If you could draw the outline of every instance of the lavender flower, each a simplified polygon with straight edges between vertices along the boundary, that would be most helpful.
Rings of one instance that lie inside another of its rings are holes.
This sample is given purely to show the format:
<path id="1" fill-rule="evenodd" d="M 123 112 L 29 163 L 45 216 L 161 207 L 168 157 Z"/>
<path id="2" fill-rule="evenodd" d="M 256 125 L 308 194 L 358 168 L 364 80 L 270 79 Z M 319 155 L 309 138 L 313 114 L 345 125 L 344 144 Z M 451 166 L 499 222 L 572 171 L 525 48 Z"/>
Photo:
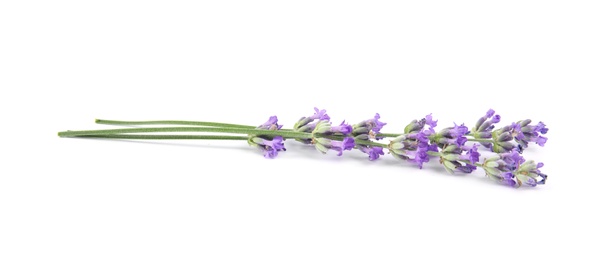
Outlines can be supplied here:
<path id="1" fill-rule="evenodd" d="M 531 160 L 525 162 L 519 166 L 517 170 L 513 172 L 516 178 L 526 185 L 533 186 L 545 184 L 546 178 L 547 180 L 547 175 L 542 173 L 539 169 L 545 165 L 542 163 L 536 163 Z"/>
<path id="2" fill-rule="evenodd" d="M 381 147 L 373 147 L 361 146 L 363 147 L 359 147 L 359 150 L 369 155 L 369 160 L 373 161 L 378 159 L 380 155 L 384 155 L 383 148 Z"/>
<path id="3" fill-rule="evenodd" d="M 333 126 L 331 127 L 330 132 L 335 133 L 339 133 L 345 135 L 347 135 L 351 133 L 352 131 L 352 126 L 347 124 L 346 125 L 344 120 L 339 126 Z"/>
<path id="4" fill-rule="evenodd" d="M 405 134 L 418 132 L 423 130 L 423 129 L 426 124 L 426 119 L 425 118 L 418 120 L 414 120 L 405 127 L 404 132 Z"/>
<path id="5" fill-rule="evenodd" d="M 417 141 L 422 143 L 426 143 L 429 141 L 427 133 L 424 130 L 423 132 L 419 132 L 407 134 L 405 134 L 406 139 L 413 140 L 417 140 Z"/>
<path id="6" fill-rule="evenodd" d="M 314 110 L 315 110 L 315 114 L 309 117 L 310 119 L 315 120 L 317 119 L 318 120 L 322 121 L 326 120 L 330 120 L 330 115 L 329 117 L 326 113 L 326 110 L 324 109 L 321 110 L 315 107 Z"/>
<path id="7" fill-rule="evenodd" d="M 486 112 L 485 116 L 481 117 L 477 122 L 475 126 L 472 131 L 473 132 L 480 131 L 479 129 L 480 127 L 485 121 L 494 116 L 495 112 L 493 109 L 490 109 Z"/>
<path id="8" fill-rule="evenodd" d="M 284 144 L 283 145 L 284 140 L 282 136 L 275 136 L 272 140 L 268 140 L 260 137 L 253 137 L 249 139 L 249 144 L 256 146 L 260 148 L 264 151 L 264 157 L 269 158 L 275 158 L 277 155 L 279 151 L 286 151 Z"/>
<path id="9" fill-rule="evenodd" d="M 512 187 L 516 187 L 519 185 L 517 181 L 513 178 L 513 174 L 510 172 L 508 172 L 502 175 L 503 176 L 501 180 L 500 178 L 500 182 L 504 184 Z"/>
<path id="10" fill-rule="evenodd" d="M 442 160 L 442 163 L 444 167 L 449 173 L 454 174 L 457 172 L 465 173 L 467 174 L 472 172 L 478 168 L 474 165 L 463 163 L 459 161 Z"/>
<path id="11" fill-rule="evenodd" d="M 352 149 L 355 147 L 355 143 L 354 139 L 350 137 L 346 137 L 341 141 L 332 140 L 327 138 L 315 138 L 314 140 L 315 142 L 315 146 L 317 150 L 325 154 L 326 153 L 331 149 L 337 151 L 339 157 L 343 154 L 343 151 Z"/>
<path id="12" fill-rule="evenodd" d="M 361 140 L 365 140 L 374 139 L 379 140 L 383 137 L 377 137 L 381 130 L 381 129 L 387 124 L 379 121 L 380 117 L 379 113 L 376 113 L 374 118 L 368 119 L 361 122 L 355 125 L 353 125 L 353 129 L 352 133 L 356 139 Z"/>
<path id="13" fill-rule="evenodd" d="M 503 153 L 499 154 L 500 158 L 504 163 L 512 169 L 516 168 L 526 160 L 518 153 L 514 151 L 514 152 L 507 153 Z"/>
<path id="14" fill-rule="evenodd" d="M 325 109 L 319 110 L 321 109 L 315 108 L 314 107 L 315 113 L 311 116 L 307 117 L 303 117 L 298 121 L 297 122 L 294 127 L 295 131 L 299 131 L 304 132 L 308 131 L 310 132 L 315 128 L 309 128 L 311 127 L 302 128 L 316 120 L 321 121 L 329 121 L 331 117 L 327 114 Z"/>
<path id="15" fill-rule="evenodd" d="M 343 121 L 340 125 L 336 126 L 332 126 L 330 122 L 326 121 L 320 121 L 316 126 L 312 133 L 325 134 L 336 134 L 347 135 L 351 133 L 352 131 L 352 126 L 347 124 Z"/>
<path id="16" fill-rule="evenodd" d="M 468 161 L 472 164 L 478 163 L 480 158 L 480 154 L 478 151 L 478 147 L 477 145 L 473 145 L 471 149 L 467 150 L 466 154 L 458 156 L 458 160 L 466 161 Z"/>
<path id="17" fill-rule="evenodd" d="M 428 143 L 428 139 L 422 132 L 418 132 L 414 134 L 405 134 L 395 138 L 389 144 L 388 148 L 390 152 L 394 157 L 411 162 L 416 163 L 421 169 L 424 163 L 429 162 L 430 159 L 427 153 L 431 147 Z M 435 147 L 431 146 L 432 150 Z"/>
<path id="18" fill-rule="evenodd" d="M 413 151 L 409 150 L 390 150 L 391 154 L 396 158 L 414 163 L 418 165 L 421 170 L 423 165 L 423 164 L 427 162 L 429 162 L 430 159 L 426 148 L 419 148 Z"/>
<path id="19" fill-rule="evenodd" d="M 479 161 L 480 154 L 479 154 L 477 145 L 470 146 L 466 146 L 454 144 L 445 145 L 440 153 L 440 161 L 448 172 L 452 174 L 456 172 L 470 173 L 478 168 L 474 164 Z M 467 152 L 464 155 L 463 152 Z"/>
<path id="20" fill-rule="evenodd" d="M 323 121 L 329 122 L 330 118 L 324 109 L 321 110 L 317 108 L 314 108 L 315 112 L 312 116 L 304 117 L 300 118 L 293 127 L 294 131 L 310 133 L 316 129 L 318 124 Z M 296 140 L 305 144 L 312 144 L 312 139 L 306 139 L 296 138 Z"/>
<path id="21" fill-rule="evenodd" d="M 472 130 L 473 133 L 478 132 L 488 132 L 494 129 L 494 124 L 499 123 L 501 118 L 499 114 L 495 115 L 495 111 L 491 109 L 486 113 L 486 115 L 480 118 L 476 124 L 476 125 Z"/>
<path id="22" fill-rule="evenodd" d="M 437 127 L 437 122 L 439 121 L 435 120 L 435 122 L 432 117 L 432 116 L 431 112 L 430 114 L 426 115 L 425 120 L 425 122 L 428 126 L 429 124 L 430 129 L 432 129 L 436 127 Z"/>
<path id="23" fill-rule="evenodd" d="M 258 129 L 275 130 L 279 130 L 284 126 L 278 124 L 278 120 L 277 116 L 274 115 L 269 118 L 268 121 L 256 128 Z"/>

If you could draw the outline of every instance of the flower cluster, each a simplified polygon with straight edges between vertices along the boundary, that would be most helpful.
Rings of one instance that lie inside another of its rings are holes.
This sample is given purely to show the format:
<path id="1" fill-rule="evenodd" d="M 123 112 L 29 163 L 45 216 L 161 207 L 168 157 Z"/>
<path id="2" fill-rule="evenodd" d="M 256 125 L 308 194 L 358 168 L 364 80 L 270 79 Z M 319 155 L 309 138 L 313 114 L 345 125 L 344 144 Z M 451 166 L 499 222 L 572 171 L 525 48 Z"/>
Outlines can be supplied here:
<path id="1" fill-rule="evenodd" d="M 437 125 L 437 121 L 434 122 L 431 114 L 420 120 L 414 120 L 405 127 L 404 134 L 398 136 L 391 141 L 388 147 L 391 154 L 396 158 L 409 161 L 417 164 L 422 169 L 423 164 L 430 161 L 429 151 L 437 152 L 437 144 L 429 144 L 429 136 L 435 134 L 434 126 L 435 128 Z"/>
<path id="2" fill-rule="evenodd" d="M 352 135 L 356 141 L 360 142 L 367 141 L 372 139 L 377 140 L 383 139 L 380 132 L 382 128 L 387 124 L 379 121 L 380 116 L 377 112 L 374 117 L 370 119 L 364 120 L 357 124 L 353 126 Z M 383 147 L 379 146 L 375 146 L 362 144 L 357 144 L 356 148 L 369 156 L 369 160 L 373 161 L 378 159 L 382 154 L 384 156 Z"/>
<path id="3" fill-rule="evenodd" d="M 279 151 L 286 151 L 284 144 L 284 140 L 282 136 L 274 136 L 273 138 L 268 136 L 255 136 L 251 135 L 248 139 L 249 145 L 257 147 L 264 152 L 264 157 L 269 158 L 275 158 L 278 154 Z M 277 116 L 271 116 L 268 121 L 257 127 L 257 129 L 270 130 L 279 130 L 284 126 L 278 124 Z"/>
<path id="4" fill-rule="evenodd" d="M 549 130 L 543 122 L 540 122 L 536 125 L 530 125 L 531 121 L 529 118 L 525 120 L 519 121 L 516 123 L 512 123 L 511 127 L 512 129 L 512 136 L 515 136 L 515 141 L 519 144 L 521 148 L 527 148 L 529 143 L 530 142 L 534 142 L 540 146 L 544 146 L 548 139 L 542 135 L 546 135 Z"/>
<path id="5" fill-rule="evenodd" d="M 353 127 L 343 121 L 340 125 L 333 126 L 330 121 L 330 116 L 326 114 L 326 110 L 315 108 L 315 112 L 312 116 L 302 117 L 294 126 L 295 131 L 300 132 L 311 133 L 312 138 L 304 139 L 296 139 L 299 141 L 308 144 L 313 144 L 317 150 L 323 153 L 327 153 L 330 149 L 336 151 L 338 156 L 342 155 L 344 151 L 353 149 L 355 146 L 355 142 L 353 138 L 348 136 L 353 132 Z"/>
<path id="6" fill-rule="evenodd" d="M 539 170 L 544 164 L 525 160 L 520 154 L 532 142 L 544 147 L 547 138 L 543 136 L 548 130 L 543 122 L 531 126 L 531 120 L 522 120 L 499 128 L 495 127 L 501 120 L 501 116 L 491 109 L 479 119 L 471 130 L 463 124 L 456 124 L 436 131 L 437 121 L 430 114 L 421 119 L 410 122 L 401 134 L 385 134 L 380 132 L 386 123 L 379 121 L 381 115 L 377 113 L 374 117 L 353 125 L 346 124 L 344 121 L 337 125 L 332 124 L 326 110 L 315 108 L 315 113 L 296 122 L 292 131 L 299 133 L 307 133 L 306 138 L 293 137 L 300 142 L 314 145 L 317 150 L 324 153 L 334 149 L 340 157 L 344 151 L 355 149 L 367 154 L 371 161 L 376 160 L 384 153 L 384 147 L 396 158 L 416 164 L 420 169 L 435 156 L 450 174 L 461 173 L 468 174 L 481 167 L 489 178 L 509 186 L 518 187 L 522 185 L 533 186 L 544 184 L 547 176 Z M 267 158 L 275 157 L 278 151 L 285 151 L 282 137 L 276 136 L 272 139 L 255 136 L 248 141 L 263 149 Z M 278 130 L 283 127 L 277 124 L 277 118 L 273 116 L 257 129 Z M 487 147 L 494 155 L 481 161 L 481 146 Z M 392 137 L 388 144 L 376 142 L 386 137 Z"/>

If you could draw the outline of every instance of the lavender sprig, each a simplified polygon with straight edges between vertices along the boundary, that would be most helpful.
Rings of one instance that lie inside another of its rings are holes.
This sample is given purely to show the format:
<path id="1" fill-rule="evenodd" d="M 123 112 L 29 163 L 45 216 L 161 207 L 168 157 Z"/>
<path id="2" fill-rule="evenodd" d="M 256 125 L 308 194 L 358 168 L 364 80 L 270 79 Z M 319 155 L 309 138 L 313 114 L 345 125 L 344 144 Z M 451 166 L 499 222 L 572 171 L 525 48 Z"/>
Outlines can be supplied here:
<path id="1" fill-rule="evenodd" d="M 117 125 L 187 125 L 191 127 L 172 127 L 132 128 L 60 132 L 58 136 L 65 137 L 130 139 L 167 139 L 246 140 L 251 145 L 261 150 L 266 158 L 276 158 L 280 152 L 286 151 L 284 140 L 294 139 L 305 144 L 314 145 L 317 150 L 323 153 L 334 150 L 339 157 L 346 151 L 356 149 L 368 155 L 369 160 L 374 161 L 384 154 L 384 148 L 398 159 L 416 164 L 420 169 L 433 158 L 437 157 L 446 170 L 453 174 L 459 173 L 469 174 L 481 167 L 489 178 L 509 186 L 518 187 L 523 185 L 532 187 L 546 183 L 547 175 L 540 171 L 544 164 L 525 160 L 520 154 L 533 142 L 543 147 L 548 139 L 544 136 L 548 131 L 543 121 L 533 126 L 529 119 L 518 121 L 497 129 L 496 124 L 500 123 L 501 117 L 491 109 L 477 121 L 474 127 L 470 130 L 463 124 L 456 124 L 437 131 L 437 120 L 430 114 L 419 120 L 414 120 L 405 127 L 403 133 L 380 133 L 386 123 L 379 121 L 380 117 L 378 113 L 373 117 L 351 126 L 343 121 L 337 125 L 332 124 L 326 110 L 315 108 L 315 112 L 312 116 L 303 117 L 296 122 L 293 129 L 283 129 L 276 116 L 272 116 L 265 122 L 258 126 L 253 126 L 213 122 L 161 120 L 153 121 L 121 121 L 97 119 L 95 123 Z M 137 133 L 161 133 L 163 132 L 188 132 L 221 133 L 230 135 L 176 135 L 134 134 Z M 483 159 L 478 144 L 489 149 L 493 155 Z M 388 144 L 377 142 L 385 138 L 390 138 Z"/>

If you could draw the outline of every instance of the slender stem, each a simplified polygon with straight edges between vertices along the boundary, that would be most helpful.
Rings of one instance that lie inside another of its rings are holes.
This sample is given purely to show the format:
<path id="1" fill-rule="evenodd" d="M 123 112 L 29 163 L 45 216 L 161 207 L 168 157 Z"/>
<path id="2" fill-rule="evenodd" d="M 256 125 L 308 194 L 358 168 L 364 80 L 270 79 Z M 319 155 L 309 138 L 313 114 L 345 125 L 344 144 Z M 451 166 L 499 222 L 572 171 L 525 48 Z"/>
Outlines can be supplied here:
<path id="1" fill-rule="evenodd" d="M 187 125 L 198 126 L 215 127 L 219 127 L 251 129 L 255 129 L 256 126 L 245 125 L 226 123 L 211 122 L 199 121 L 193 121 L 171 120 L 164 120 L 142 121 L 121 121 L 113 120 L 95 119 L 95 123 L 99 124 L 112 125 L 128 125 L 132 126 L 141 125 Z M 288 131 L 293 131 L 293 129 L 283 128 L 279 130 Z"/>
<path id="2" fill-rule="evenodd" d="M 246 140 L 249 138 L 246 136 L 231 136 L 209 135 L 142 135 L 120 134 L 112 134 L 108 135 L 95 135 L 73 136 L 79 138 L 96 138 L 119 139 L 142 139 L 175 140 Z"/>
<path id="3" fill-rule="evenodd" d="M 356 140 L 354 139 L 356 144 L 372 146 L 379 146 L 384 148 L 388 148 L 388 145 L 383 143 L 375 142 L 368 140 Z M 348 136 L 344 136 L 326 135 L 319 134 L 315 136 L 318 137 L 327 138 L 329 139 L 341 141 Z"/>
<path id="4" fill-rule="evenodd" d="M 186 125 L 201 126 L 220 127 L 239 128 L 252 129 L 256 128 L 255 126 L 241 125 L 237 124 L 221 123 L 215 122 L 193 121 L 166 120 L 142 121 L 121 121 L 113 120 L 95 119 L 95 123 L 99 124 L 114 125 Z"/>
<path id="5" fill-rule="evenodd" d="M 402 134 L 388 133 L 380 133 L 375 135 L 378 137 L 397 137 L 401 135 L 403 135 L 403 132 Z"/>
<path id="6" fill-rule="evenodd" d="M 73 131 L 58 132 L 59 137 L 70 137 L 88 135 L 109 135 L 113 134 L 136 133 L 165 132 L 200 132 L 221 133 L 244 134 L 274 136 L 280 136 L 292 138 L 311 138 L 312 136 L 310 133 L 276 130 L 249 129 L 235 128 L 225 128 L 203 127 L 168 127 L 164 128 L 160 127 L 154 128 L 135 128 L 119 129 L 97 130 Z"/>
<path id="7" fill-rule="evenodd" d="M 356 140 L 355 142 L 356 144 L 372 146 L 377 146 L 385 148 L 389 148 L 387 144 L 385 144 L 377 142 L 362 140 Z"/>
<path id="8" fill-rule="evenodd" d="M 491 139 L 480 139 L 468 138 L 467 141 L 478 142 L 493 142 L 493 140 Z"/>

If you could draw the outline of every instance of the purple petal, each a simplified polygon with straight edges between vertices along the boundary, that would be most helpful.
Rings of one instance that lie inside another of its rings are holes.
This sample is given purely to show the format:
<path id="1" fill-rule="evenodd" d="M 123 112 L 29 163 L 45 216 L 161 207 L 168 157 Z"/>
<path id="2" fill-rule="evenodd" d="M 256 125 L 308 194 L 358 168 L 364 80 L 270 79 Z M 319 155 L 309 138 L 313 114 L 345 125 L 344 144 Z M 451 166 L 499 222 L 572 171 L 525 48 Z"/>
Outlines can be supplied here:
<path id="1" fill-rule="evenodd" d="M 548 138 L 541 136 L 537 137 L 532 139 L 535 139 L 531 141 L 533 141 L 536 142 L 539 146 L 543 147 L 547 141 L 548 139 Z"/>
<path id="2" fill-rule="evenodd" d="M 512 187 L 516 187 L 517 186 L 517 182 L 513 179 L 503 179 L 502 182 L 507 185 Z"/>
<path id="3" fill-rule="evenodd" d="M 278 120 L 277 116 L 273 115 L 275 116 L 270 116 L 270 118 L 264 123 L 258 127 L 258 128 L 270 130 L 277 130 L 281 129 L 283 125 L 279 125 L 277 124 Z"/>
<path id="4" fill-rule="evenodd" d="M 460 158 L 461 160 L 465 160 L 470 161 L 471 164 L 475 164 L 475 163 L 479 162 L 480 157 L 480 153 L 478 152 L 478 148 L 477 144 L 474 144 L 472 148 L 470 150 L 469 149 L 465 155 L 461 155 Z"/>
<path id="5" fill-rule="evenodd" d="M 319 110 L 318 108 L 314 108 L 315 112 L 315 114 L 310 117 L 310 119 L 315 120 L 317 119 L 321 121 L 324 120 L 330 120 L 330 117 L 326 114 L 326 110 L 325 109 Z"/>
<path id="6" fill-rule="evenodd" d="M 342 133 L 343 135 L 347 135 L 351 133 L 352 131 L 352 126 L 348 124 L 347 123 L 346 125 L 344 120 L 339 126 L 332 126 L 330 131 L 334 133 Z"/>
<path id="7" fill-rule="evenodd" d="M 435 122 L 432 117 L 432 114 L 428 114 L 430 115 L 426 115 L 425 120 L 427 125 L 429 125 L 432 129 L 437 126 L 437 122 L 439 121 L 435 120 Z"/>
<path id="8" fill-rule="evenodd" d="M 547 134 L 548 130 L 549 130 L 543 122 L 539 122 L 534 128 L 535 133 L 536 132 L 540 132 L 542 134 Z"/>
<path id="9" fill-rule="evenodd" d="M 376 133 L 379 133 L 380 131 L 387 123 L 384 123 L 379 121 L 380 117 L 379 113 L 376 113 L 376 114 L 373 121 L 374 125 L 372 128 L 372 131 Z"/>
<path id="10" fill-rule="evenodd" d="M 355 141 L 353 138 L 347 137 L 342 141 L 331 141 L 331 145 L 330 149 L 337 151 L 339 153 L 336 155 L 340 156 L 342 155 L 344 150 L 350 150 L 355 147 Z"/>
<path id="11" fill-rule="evenodd" d="M 492 109 L 489 109 L 486 114 L 485 117 L 487 118 L 491 118 L 495 113 L 496 112 Z"/>
<path id="12" fill-rule="evenodd" d="M 381 147 L 363 147 L 362 146 L 361 151 L 369 155 L 369 160 L 373 161 L 378 159 L 381 156 L 379 155 L 384 155 L 383 148 Z"/>
<path id="13" fill-rule="evenodd" d="M 502 177 L 506 179 L 513 179 L 514 176 L 512 172 L 502 172 L 501 174 L 501 178 Z"/>
<path id="14" fill-rule="evenodd" d="M 494 117 L 492 117 L 491 122 L 494 124 L 499 123 L 501 118 L 500 115 L 494 115 Z"/>
<path id="15" fill-rule="evenodd" d="M 270 150 L 264 150 L 264 157 L 270 159 L 272 159 L 276 157 L 278 153 L 278 151 L 273 149 L 268 149 Z"/>

